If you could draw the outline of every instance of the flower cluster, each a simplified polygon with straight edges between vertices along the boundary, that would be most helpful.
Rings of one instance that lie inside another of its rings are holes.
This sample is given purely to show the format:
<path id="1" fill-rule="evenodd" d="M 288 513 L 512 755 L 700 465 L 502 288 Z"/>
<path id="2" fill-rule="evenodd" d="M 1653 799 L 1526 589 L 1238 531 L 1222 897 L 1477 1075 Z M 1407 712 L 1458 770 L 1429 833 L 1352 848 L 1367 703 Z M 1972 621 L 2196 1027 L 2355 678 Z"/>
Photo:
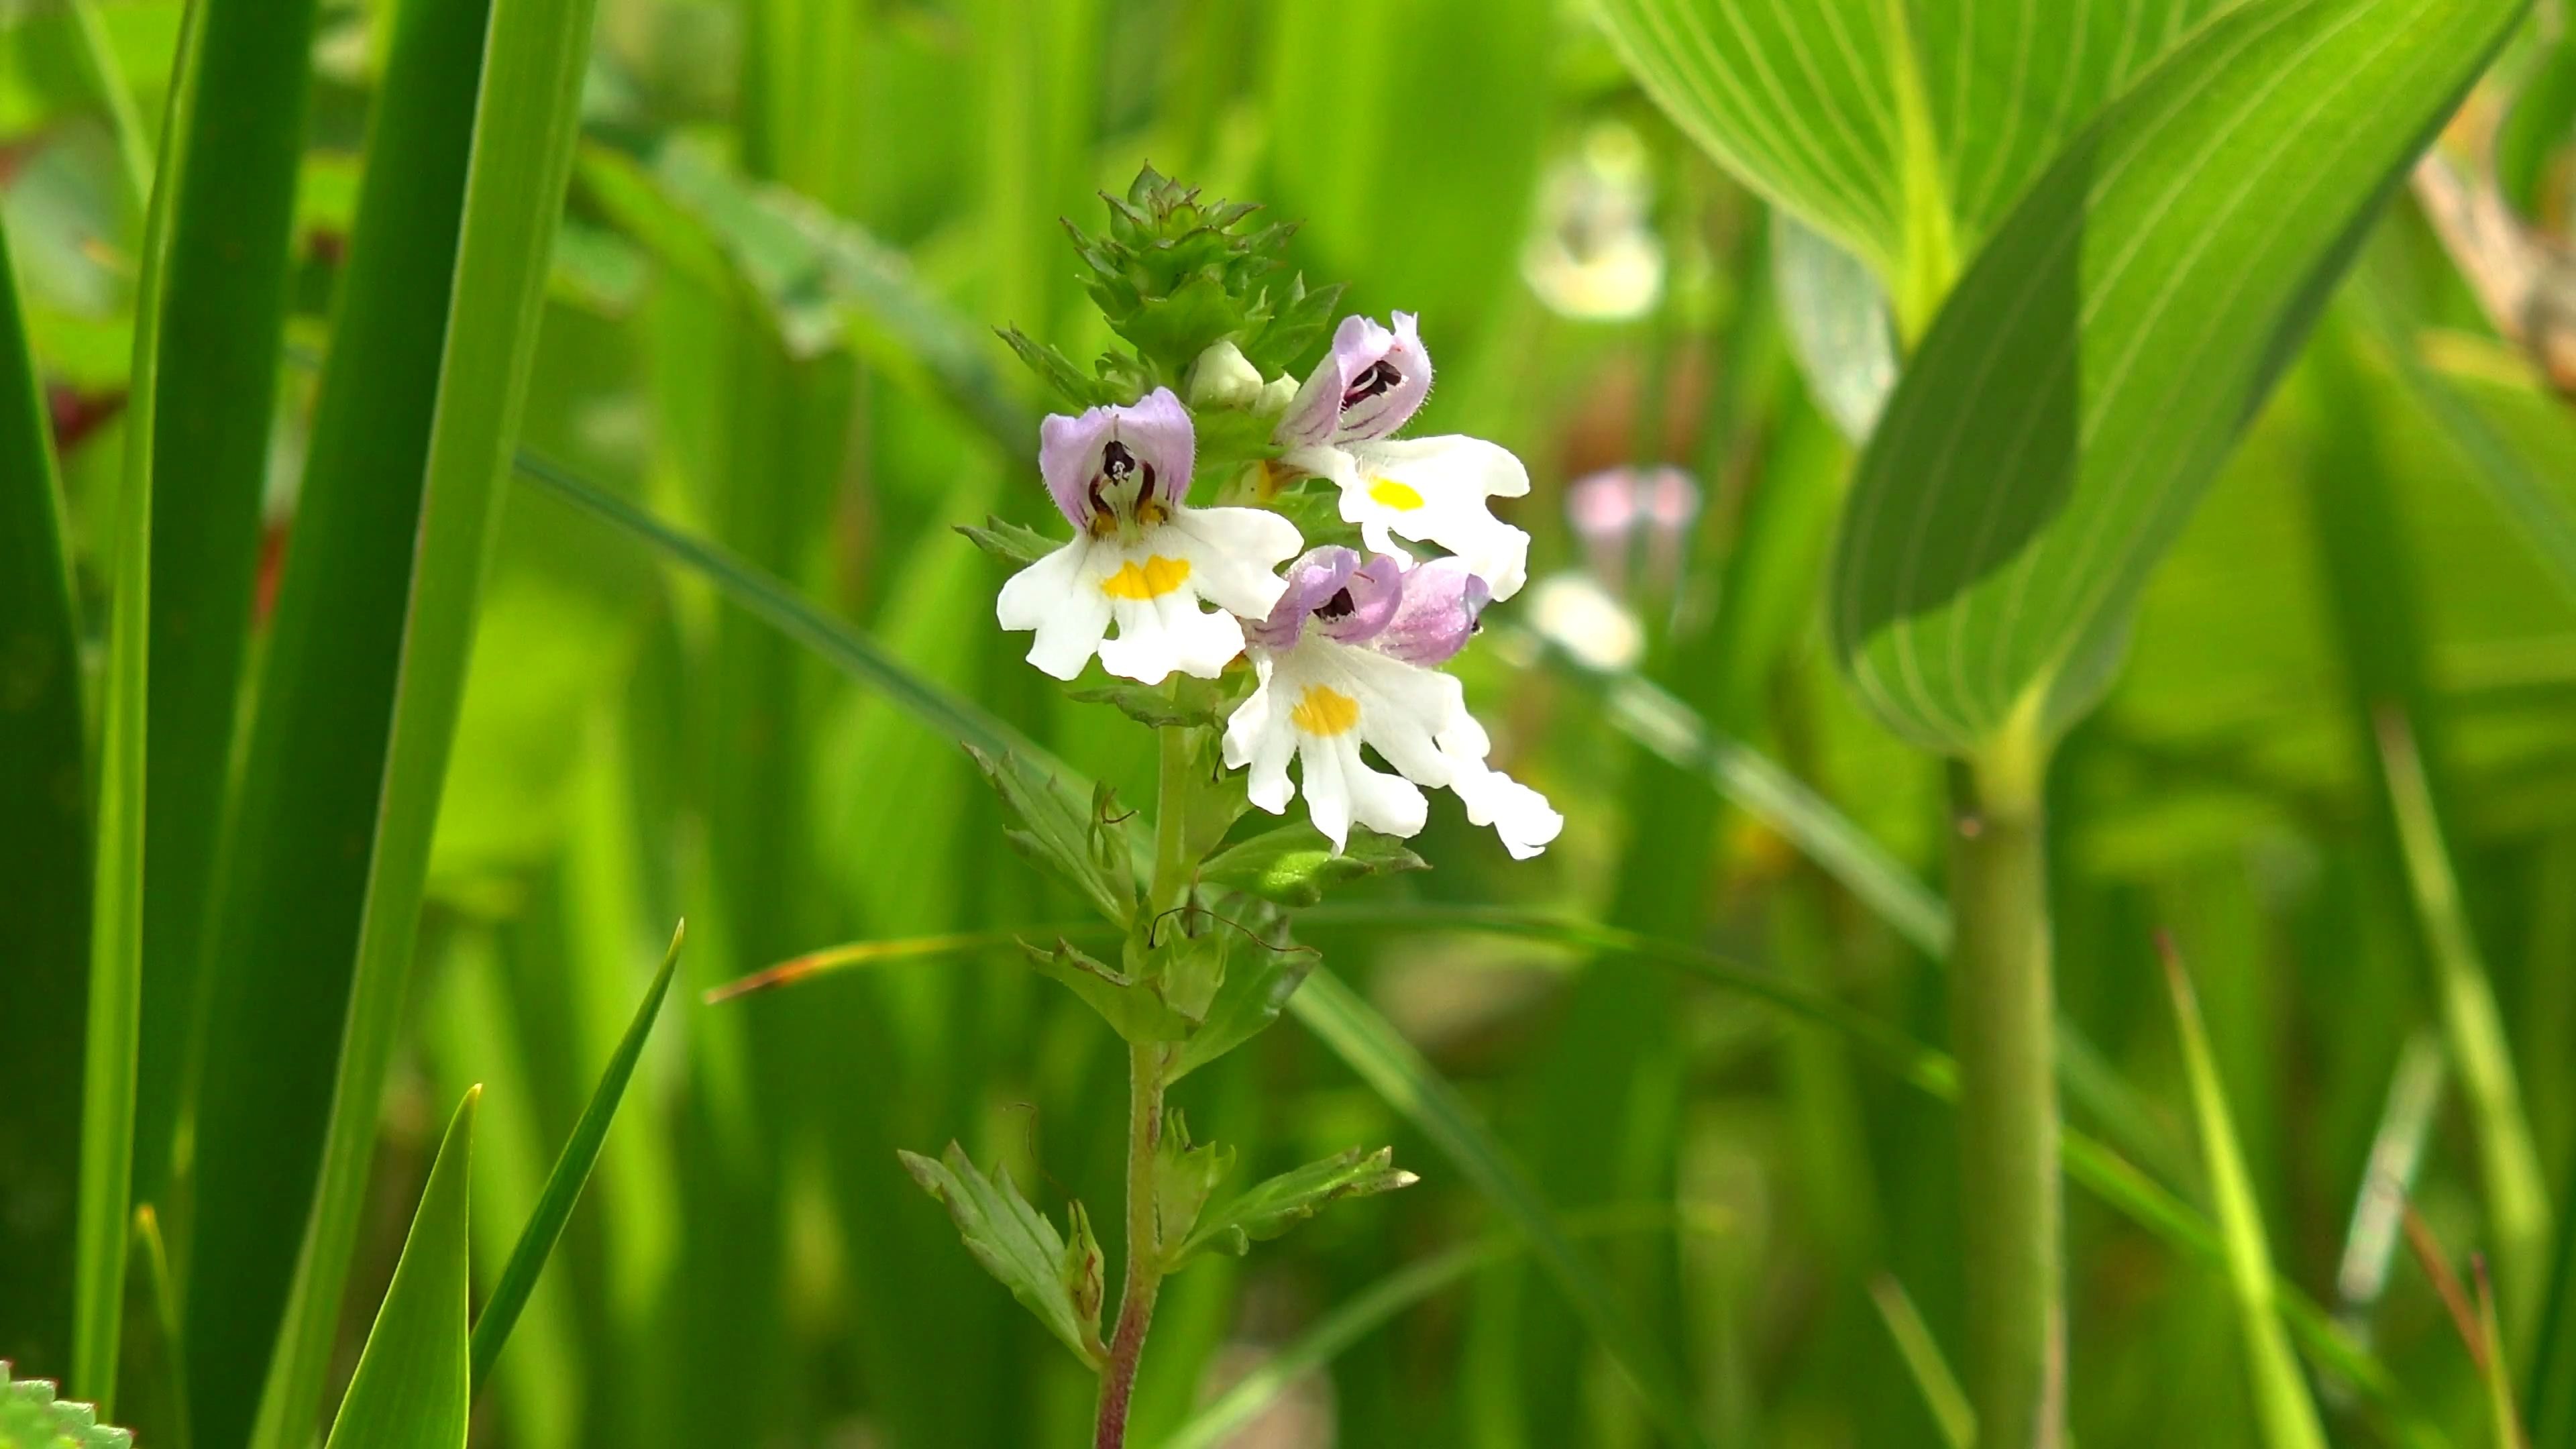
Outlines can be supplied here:
<path id="1" fill-rule="evenodd" d="M 1459 681 L 1439 669 L 1468 643 L 1483 607 L 1518 591 L 1526 580 L 1528 535 L 1494 517 L 1488 500 L 1528 493 L 1528 473 L 1507 449 L 1470 437 L 1395 438 L 1426 400 L 1434 375 L 1413 315 L 1397 312 L 1390 327 L 1357 315 L 1340 322 L 1327 355 L 1299 387 L 1267 378 L 1230 342 L 1211 345 L 1189 369 L 1192 400 L 1205 412 L 1270 421 L 1266 448 L 1217 488 L 1234 501 L 1196 508 L 1189 501 L 1200 437 L 1191 409 L 1166 385 L 1134 404 L 1048 417 L 1041 428 L 1040 472 L 1075 537 L 1009 579 L 997 602 L 1002 627 L 1035 633 L 1028 660 L 1057 679 L 1074 680 L 1095 655 L 1109 674 L 1151 685 L 1177 674 L 1216 680 L 1247 656 L 1257 687 L 1225 718 L 1223 761 L 1249 771 L 1249 800 L 1281 815 L 1294 795 L 1287 769 L 1295 761 L 1313 825 L 1340 849 L 1354 824 L 1395 837 L 1418 834 L 1427 819 L 1424 789 L 1452 789 L 1476 824 L 1493 826 L 1514 857 L 1534 856 L 1556 837 L 1563 820 L 1538 793 L 1488 766 L 1489 738 L 1466 709 Z M 1329 487 L 1365 550 L 1330 542 L 1315 548 L 1274 504 L 1310 479 Z M 1398 540 L 1438 546 L 1445 555 L 1419 561 Z M 1363 746 L 1395 772 L 1373 768 Z"/>

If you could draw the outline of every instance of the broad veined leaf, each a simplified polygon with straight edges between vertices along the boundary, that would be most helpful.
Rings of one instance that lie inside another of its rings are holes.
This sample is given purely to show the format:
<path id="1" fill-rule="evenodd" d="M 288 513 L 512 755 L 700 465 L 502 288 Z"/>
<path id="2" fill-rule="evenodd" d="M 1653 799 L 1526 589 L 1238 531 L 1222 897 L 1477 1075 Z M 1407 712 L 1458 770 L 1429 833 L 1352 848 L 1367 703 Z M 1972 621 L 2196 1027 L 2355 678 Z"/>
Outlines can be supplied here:
<path id="1" fill-rule="evenodd" d="M 1605 0 L 1600 13 L 1612 40 L 1648 92 L 1702 147 L 1767 197 L 1866 259 L 1888 283 L 1901 313 L 1920 323 L 1975 240 L 1993 228 L 2068 137 L 2164 52 L 2233 0 L 1662 0 Z"/>
<path id="2" fill-rule="evenodd" d="M 1862 695 L 1896 730 L 1926 745 L 1973 754 L 2015 730 L 2054 731 L 2089 706 L 2113 670 L 2137 592 L 2307 328 L 2378 206 L 2525 8 L 2502 0 L 2249 0 L 2200 30 L 2070 146 L 2007 219 L 1951 297 L 1899 386 L 1857 472 L 1828 599 L 1836 648 Z"/>
<path id="3" fill-rule="evenodd" d="M 902 1164 L 919 1185 L 947 1208 L 969 1252 L 1085 1364 L 1097 1368 L 1107 1355 L 1098 1331 L 1105 1284 L 1102 1254 L 1079 1202 L 1069 1205 L 1069 1238 L 1020 1194 L 1006 1167 L 997 1164 L 988 1176 L 953 1141 L 939 1159 L 899 1151 Z"/>
<path id="4" fill-rule="evenodd" d="M 392 1281 L 379 1308 L 347 1394 L 332 1425 L 325 1449 L 463 1449 L 470 1403 L 468 1331 L 469 1173 L 473 1119 L 481 1088 L 467 1092 L 447 1130 L 414 1217 Z"/>

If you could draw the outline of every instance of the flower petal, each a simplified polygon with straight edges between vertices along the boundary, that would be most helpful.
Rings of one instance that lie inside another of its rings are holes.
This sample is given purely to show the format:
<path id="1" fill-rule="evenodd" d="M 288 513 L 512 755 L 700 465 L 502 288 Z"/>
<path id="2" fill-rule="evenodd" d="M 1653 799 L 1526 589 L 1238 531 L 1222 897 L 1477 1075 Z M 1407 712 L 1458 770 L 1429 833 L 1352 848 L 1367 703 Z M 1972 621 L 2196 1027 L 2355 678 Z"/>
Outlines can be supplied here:
<path id="1" fill-rule="evenodd" d="M 1122 521 L 1135 517 L 1138 503 L 1150 498 L 1167 510 L 1185 501 L 1194 462 L 1194 431 L 1186 409 L 1168 388 L 1159 388 L 1132 407 L 1097 406 L 1077 416 L 1051 415 L 1041 421 L 1040 471 L 1058 508 L 1078 529 L 1091 530 L 1107 514 Z"/>
<path id="2" fill-rule="evenodd" d="M 1113 616 L 1109 598 L 1099 588 L 1095 554 L 1108 553 L 1084 535 L 1025 568 L 1005 583 L 997 599 L 997 620 L 1004 629 L 1037 631 L 1027 661 L 1060 680 L 1073 680 L 1100 646 Z"/>
<path id="3" fill-rule="evenodd" d="M 1283 651 L 1295 646 L 1311 614 L 1344 588 L 1352 573 L 1362 565 L 1357 551 L 1335 545 L 1310 550 L 1289 567 L 1285 577 L 1286 589 L 1263 621 L 1246 624 L 1247 640 L 1268 650 Z"/>
<path id="4" fill-rule="evenodd" d="M 1470 570 L 1488 582 L 1493 600 L 1507 599 L 1526 582 L 1528 534 L 1493 517 L 1486 500 L 1491 497 L 1518 497 L 1530 491 L 1527 470 L 1509 451 L 1487 441 L 1456 435 L 1423 439 L 1356 442 L 1345 449 L 1350 465 L 1329 475 L 1341 488 L 1341 516 L 1348 522 L 1380 528 L 1402 537 L 1436 544 L 1465 560 Z"/>
<path id="5" fill-rule="evenodd" d="M 1476 631 L 1478 617 L 1491 596 L 1490 586 L 1459 557 L 1436 559 L 1407 570 L 1403 576 L 1398 608 L 1369 642 L 1377 650 L 1414 665 L 1433 668 L 1458 654 Z"/>
<path id="6" fill-rule="evenodd" d="M 1364 316 L 1345 317 L 1337 328 L 1331 350 L 1295 396 L 1274 433 L 1274 440 L 1291 447 L 1385 436 L 1400 428 L 1422 405 L 1434 380 L 1431 362 L 1420 342 L 1415 314 L 1397 312 L 1392 330 Z"/>
<path id="7" fill-rule="evenodd" d="M 1542 852 L 1560 833 L 1565 820 L 1538 791 L 1488 767 L 1462 773 L 1450 786 L 1461 800 L 1472 823 L 1494 828 L 1513 859 L 1528 859 Z"/>
<path id="8" fill-rule="evenodd" d="M 1297 552 L 1303 543 L 1294 525 L 1282 516 L 1261 509 L 1228 507 L 1199 509 L 1176 508 L 1167 523 L 1142 535 L 1191 563 L 1191 584 L 1198 596 L 1247 619 L 1266 619 L 1288 587 L 1274 570 Z"/>

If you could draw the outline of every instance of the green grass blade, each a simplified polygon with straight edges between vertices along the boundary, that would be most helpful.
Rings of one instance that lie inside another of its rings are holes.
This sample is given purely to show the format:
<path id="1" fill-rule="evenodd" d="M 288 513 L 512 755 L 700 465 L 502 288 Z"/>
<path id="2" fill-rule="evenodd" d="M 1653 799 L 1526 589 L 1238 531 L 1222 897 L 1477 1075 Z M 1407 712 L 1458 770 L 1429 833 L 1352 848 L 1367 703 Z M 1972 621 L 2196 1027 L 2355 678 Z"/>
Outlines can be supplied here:
<path id="1" fill-rule="evenodd" d="M 1317 968 L 1288 1003 L 1295 1017 L 1433 1142 L 1530 1243 L 1535 1254 L 1621 1372 L 1667 1439 L 1686 1446 L 1704 1443 L 1693 1412 L 1670 1367 L 1614 1293 L 1598 1267 L 1576 1249 L 1537 1190 L 1491 1132 L 1446 1080 L 1371 1006 L 1328 970 Z"/>
<path id="2" fill-rule="evenodd" d="M 2525 1422 L 2538 1449 L 2576 1449 L 2576 1210 L 2561 1214 L 2547 1294 L 2530 1363 L 2532 1371 L 2524 1405 Z M 2576 1204 L 2576 1163 L 2571 1161 L 2568 1202 Z"/>
<path id="3" fill-rule="evenodd" d="M 192 1439 L 187 1420 L 175 1285 L 157 1212 L 147 1203 L 134 1210 L 119 1363 L 119 1418 L 153 1449 L 190 1449 Z"/>
<path id="4" fill-rule="evenodd" d="M 1394 1272 L 1339 1302 L 1301 1335 L 1264 1360 L 1218 1397 L 1202 1406 L 1160 1443 L 1159 1449 L 1217 1449 L 1299 1379 L 1325 1367 L 1365 1337 L 1409 1309 L 1481 1271 L 1530 1251 L 1528 1239 L 1504 1232 L 1447 1249 Z M 1565 1223 L 1567 1237 L 1582 1239 L 1671 1228 L 1671 1213 L 1662 1210 L 1630 1211 L 1604 1208 Z"/>
<path id="5" fill-rule="evenodd" d="M 1833 645 L 1860 695 L 1895 730 L 1928 747 L 1971 754 L 2018 728 L 2055 732 L 2091 708 L 2115 673 L 2139 592 L 2309 327 L 2389 192 L 2528 7 L 2496 0 L 2246 0 L 2225 10 L 2144 75 L 2029 188 L 1964 277 L 1908 367 L 1858 468 L 1829 591 Z"/>
<path id="6" fill-rule="evenodd" d="M 260 1443 L 278 1449 L 301 1446 L 328 1367 L 333 1331 L 362 1210 L 381 1094 L 401 1021 L 441 790 L 461 701 L 482 578 L 534 359 L 537 324 L 578 128 L 581 81 L 588 55 L 595 0 L 496 0 L 484 53 L 449 317 L 440 364 L 393 714 L 339 1072 L 308 1245 L 262 1405 Z"/>
<path id="7" fill-rule="evenodd" d="M 289 549 L 277 595 L 219 894 L 214 950 L 227 967 L 209 976 L 195 1107 L 196 1182 L 185 1301 L 193 1428 L 212 1449 L 236 1449 L 249 1439 L 308 1221 L 340 1053 L 380 802 L 450 297 L 488 11 L 479 2 L 400 5 L 370 115 L 367 155 Z"/>
<path id="8" fill-rule="evenodd" d="M 2327 1442 L 2312 1399 L 2284 1333 L 2274 1300 L 2275 1275 L 2264 1227 L 2197 1001 L 2178 955 L 2167 942 L 2162 948 L 2205 1165 L 2227 1254 L 2229 1276 L 2237 1302 L 2252 1391 L 2268 1449 L 2323 1449 Z"/>
<path id="9" fill-rule="evenodd" d="M 68 1364 L 73 1313 L 74 1219 L 57 1205 L 72 1201 L 81 1161 L 81 1053 L 88 991 L 91 851 L 79 624 L 52 441 L 5 226 L 0 224 L 0 652 L 16 681 L 0 701 L 0 866 L 0 919 L 10 922 L 10 965 L 0 972 L 0 1100 L 13 1105 L 0 1115 L 0 1354 L 36 1371 Z"/>
<path id="10" fill-rule="evenodd" d="M 187 465 L 155 494 L 152 524 L 151 691 L 148 722 L 146 855 L 151 883 L 145 904 L 143 1012 L 138 1066 L 135 1194 L 146 1201 L 163 1196 L 191 1043 L 205 933 L 258 566 L 275 379 L 286 310 L 286 268 L 310 70 L 313 0 L 204 0 L 190 129 L 174 184 L 190 201 L 173 217 L 160 323 L 165 350 L 154 411 L 155 452 Z"/>
<path id="11" fill-rule="evenodd" d="M 467 1337 L 471 1138 L 480 1087 L 467 1091 L 441 1143 L 391 1281 L 326 1442 L 326 1449 L 463 1449 L 470 1409 Z"/>
<path id="12" fill-rule="evenodd" d="M 876 688 L 929 727 L 994 754 L 1013 754 L 1061 780 L 1072 781 L 1077 774 L 1027 737 L 975 703 L 923 677 L 860 630 L 818 608 L 780 580 L 715 543 L 672 526 L 560 466 L 522 450 L 515 465 L 525 477 L 638 538 L 714 583 L 730 600 L 846 672 Z"/>
<path id="13" fill-rule="evenodd" d="M 2498 1265 L 2507 1286 L 2506 1308 L 2518 1335 L 2530 1332 L 2549 1269 L 2552 1206 L 2491 982 L 2466 915 L 2413 733 L 2403 713 L 2390 708 L 2377 718 L 2381 758 L 2416 908 L 2428 944 L 2447 1042 L 2476 1128 L 2481 1177 Z"/>
<path id="14" fill-rule="evenodd" d="M 1975 1413 L 1958 1379 L 1942 1355 L 1937 1342 L 1909 1295 L 1892 1275 L 1883 1274 L 1871 1280 L 1871 1296 L 1948 1449 L 1974 1449 Z"/>
<path id="15" fill-rule="evenodd" d="M 155 475 L 153 406 L 159 362 L 162 284 L 175 212 L 185 204 L 176 186 L 192 94 L 198 11 L 192 3 L 183 21 L 162 142 L 164 183 L 152 189 L 138 276 L 129 419 L 110 551 L 114 581 L 102 714 L 87 1028 L 83 1068 L 82 1135 L 72 1383 L 112 1418 L 130 1229 L 134 1101 L 143 963 L 145 796 L 149 674 L 150 553 Z"/>
<path id="16" fill-rule="evenodd" d="M 68 10 L 72 17 L 87 78 L 106 113 L 117 152 L 121 176 L 133 204 L 140 210 L 146 203 L 153 185 L 154 166 L 150 140 L 128 82 L 95 0 L 68 0 Z"/>
<path id="17" fill-rule="evenodd" d="M 685 922 L 676 928 L 663 961 L 546 1182 L 536 1207 L 472 1330 L 471 1379 L 477 1389 L 487 1381 L 586 1184 L 673 978 L 686 932 Z"/>

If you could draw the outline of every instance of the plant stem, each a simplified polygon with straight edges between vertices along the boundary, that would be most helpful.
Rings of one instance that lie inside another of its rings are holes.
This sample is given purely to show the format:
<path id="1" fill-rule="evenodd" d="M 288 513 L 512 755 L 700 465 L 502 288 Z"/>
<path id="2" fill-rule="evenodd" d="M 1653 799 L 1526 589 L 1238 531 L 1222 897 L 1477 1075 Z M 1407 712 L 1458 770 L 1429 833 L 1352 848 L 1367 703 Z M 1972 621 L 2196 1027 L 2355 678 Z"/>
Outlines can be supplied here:
<path id="1" fill-rule="evenodd" d="M 1130 1045 L 1131 1088 L 1126 1189 L 1126 1264 L 1119 1311 L 1103 1369 L 1094 1443 L 1096 1449 L 1123 1449 L 1135 1378 L 1163 1275 L 1155 1170 L 1162 1132 L 1167 1064 L 1163 1046 L 1138 1043 Z M 1148 934 L 1162 930 L 1164 914 L 1189 903 L 1191 877 L 1189 822 L 1195 785 L 1192 731 L 1166 726 L 1161 730 L 1154 872 L 1147 892 Z"/>
<path id="2" fill-rule="evenodd" d="M 2062 1304 L 2062 1204 L 2058 1162 L 2059 1113 L 2053 1067 L 2053 992 L 2042 795 L 2047 750 L 2019 732 L 2007 746 L 1954 773 L 1955 825 L 1952 884 L 1957 930 L 1951 993 L 1953 1045 L 1960 1062 L 1963 1225 L 1968 1315 L 1967 1370 L 1982 1446 L 1993 1449 L 2055 1449 L 2064 1442 L 2065 1322 Z"/>
<path id="3" fill-rule="evenodd" d="M 1135 1377 L 1163 1275 L 1155 1185 L 1155 1167 L 1162 1130 L 1165 1067 L 1161 1047 L 1139 1043 L 1130 1047 L 1131 1089 L 1127 1183 L 1126 1265 L 1119 1313 L 1103 1370 L 1094 1449 L 1123 1449 Z"/>

